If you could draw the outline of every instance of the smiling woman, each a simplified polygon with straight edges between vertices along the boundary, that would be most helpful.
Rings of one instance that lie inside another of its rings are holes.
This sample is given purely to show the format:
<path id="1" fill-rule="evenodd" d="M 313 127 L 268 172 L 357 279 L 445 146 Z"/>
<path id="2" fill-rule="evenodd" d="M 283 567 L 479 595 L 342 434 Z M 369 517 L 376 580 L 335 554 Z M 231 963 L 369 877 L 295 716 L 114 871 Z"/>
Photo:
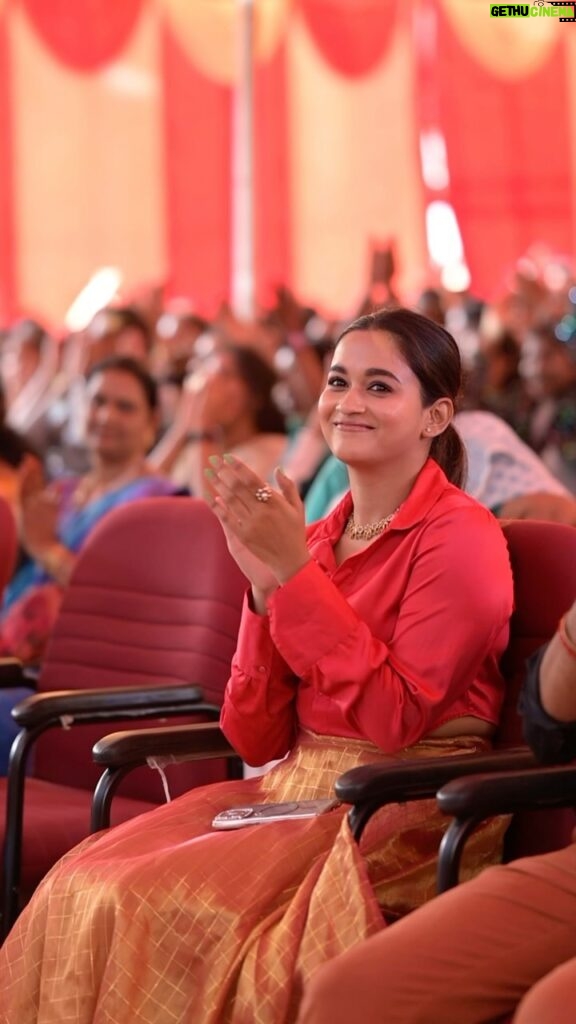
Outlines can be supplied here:
<path id="1" fill-rule="evenodd" d="M 146 371 L 131 357 L 113 357 L 94 366 L 87 377 L 88 407 L 86 425 L 86 441 L 92 464 L 90 472 L 81 477 L 69 477 L 47 486 L 37 464 L 25 469 L 21 480 L 19 517 L 21 525 L 21 542 L 28 557 L 6 591 L 0 618 L 0 654 L 12 654 L 27 663 L 41 658 L 59 609 L 63 591 L 74 567 L 77 553 L 95 525 L 111 508 L 138 498 L 174 492 L 173 484 L 151 472 L 145 457 L 155 438 L 157 422 L 156 385 Z"/>
<path id="2" fill-rule="evenodd" d="M 319 404 L 320 421 L 327 441 L 334 455 L 347 465 L 352 491 L 355 495 L 354 506 L 347 523 L 342 541 L 343 550 L 352 553 L 356 548 L 346 540 L 370 540 L 389 526 L 429 455 L 442 466 L 449 480 L 458 486 L 462 486 L 466 463 L 464 448 L 452 424 L 455 404 L 460 386 L 460 361 L 456 344 L 443 328 L 404 309 L 366 315 L 359 319 L 341 335 Z"/>

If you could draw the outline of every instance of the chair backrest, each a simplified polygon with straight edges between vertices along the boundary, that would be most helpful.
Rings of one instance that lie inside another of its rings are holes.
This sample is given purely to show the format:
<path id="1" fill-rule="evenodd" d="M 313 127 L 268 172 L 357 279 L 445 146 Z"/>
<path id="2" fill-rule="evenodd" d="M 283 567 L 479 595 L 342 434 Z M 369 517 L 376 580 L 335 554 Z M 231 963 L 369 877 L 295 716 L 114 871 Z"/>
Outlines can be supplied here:
<path id="1" fill-rule="evenodd" d="M 511 622 L 510 641 L 502 659 L 502 670 L 506 680 L 506 693 L 497 742 L 501 746 L 515 746 L 523 743 L 520 718 L 517 712 L 517 701 L 525 674 L 526 658 L 550 639 L 555 631 L 561 616 L 576 598 L 576 527 L 552 522 L 521 520 L 511 520 L 502 524 L 509 551 L 514 581 L 515 608 Z"/>
<path id="2" fill-rule="evenodd" d="M 576 598 L 576 527 L 551 522 L 514 520 L 503 524 L 514 576 L 515 609 L 511 622 L 510 641 L 502 660 L 502 667 L 507 686 L 498 739 L 499 746 L 514 746 L 523 744 L 522 725 L 517 709 L 518 696 L 525 676 L 526 660 L 536 649 L 551 639 L 561 617 Z M 548 852 L 566 844 L 576 823 L 574 812 L 569 808 L 529 811 L 516 814 L 507 832 L 504 853 L 504 860 Z"/>
<path id="3" fill-rule="evenodd" d="M 15 520 L 10 505 L 4 498 L 0 497 L 0 602 L 4 589 L 11 577 L 15 567 L 17 552 L 17 534 Z"/>
<path id="4" fill-rule="evenodd" d="M 130 503 L 111 512 L 96 528 L 85 544 L 63 600 L 61 610 L 46 654 L 38 684 L 39 692 L 50 690 L 187 683 L 201 685 L 206 700 L 220 705 L 236 643 L 245 579 L 228 552 L 222 528 L 205 502 L 187 497 L 156 497 Z M 51 729 L 37 743 L 34 774 L 50 781 L 92 789 L 100 773 L 91 762 L 90 749 L 98 737 L 113 730 L 110 724 L 63 731 Z M 125 794 L 151 799 L 148 779 L 152 773 L 143 772 L 121 788 Z M 200 765 L 187 767 L 190 775 L 202 781 Z"/>

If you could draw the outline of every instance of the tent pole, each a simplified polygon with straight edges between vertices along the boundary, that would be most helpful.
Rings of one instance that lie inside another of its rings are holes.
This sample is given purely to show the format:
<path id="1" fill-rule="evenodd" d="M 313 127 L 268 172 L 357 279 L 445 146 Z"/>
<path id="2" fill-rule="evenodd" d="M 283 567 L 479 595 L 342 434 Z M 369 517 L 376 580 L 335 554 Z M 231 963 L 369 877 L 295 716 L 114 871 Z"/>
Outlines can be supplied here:
<path id="1" fill-rule="evenodd" d="M 231 172 L 232 178 L 231 215 L 232 219 L 231 242 L 231 303 L 234 314 L 242 320 L 251 320 L 255 314 L 254 235 L 254 175 L 253 142 L 253 68 L 254 46 L 254 0 L 237 0 L 237 74 L 232 103 L 232 149 Z"/>

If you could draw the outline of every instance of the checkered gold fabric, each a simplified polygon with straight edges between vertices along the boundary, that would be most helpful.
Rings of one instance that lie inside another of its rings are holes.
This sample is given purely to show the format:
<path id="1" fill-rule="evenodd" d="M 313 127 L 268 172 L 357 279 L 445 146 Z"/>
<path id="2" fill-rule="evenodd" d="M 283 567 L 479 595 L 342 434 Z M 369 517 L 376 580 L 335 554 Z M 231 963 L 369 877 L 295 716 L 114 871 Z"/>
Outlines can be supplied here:
<path id="1" fill-rule="evenodd" d="M 434 893 L 434 860 L 444 822 L 429 803 L 390 806 L 379 813 L 359 850 L 349 834 L 344 807 L 308 821 L 286 821 L 226 832 L 213 831 L 209 825 L 217 811 L 251 802 L 330 796 L 335 779 L 348 768 L 384 757 L 369 743 L 303 734 L 291 755 L 264 777 L 197 789 L 167 805 L 81 844 L 56 865 L 42 883 L 0 952 L 0 1024 L 242 1024 L 287 1024 L 295 1019 L 303 985 L 318 965 L 379 930 L 384 924 L 375 892 L 391 912 L 403 912 Z M 404 754 L 413 757 L 483 748 L 482 741 L 438 740 L 419 744 Z M 501 827 L 496 823 L 478 834 L 471 846 L 478 865 L 495 856 Z"/>

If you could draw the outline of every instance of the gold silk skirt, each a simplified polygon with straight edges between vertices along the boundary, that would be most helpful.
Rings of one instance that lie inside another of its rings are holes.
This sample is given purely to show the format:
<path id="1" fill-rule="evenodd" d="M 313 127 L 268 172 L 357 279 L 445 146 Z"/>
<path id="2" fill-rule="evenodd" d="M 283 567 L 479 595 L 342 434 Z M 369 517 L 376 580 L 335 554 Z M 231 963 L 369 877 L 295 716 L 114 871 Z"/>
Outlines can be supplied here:
<path id="1" fill-rule="evenodd" d="M 65 856 L 46 876 L 0 951 L 0 1022 L 6 1024 L 287 1024 L 296 1019 L 303 986 L 318 966 L 383 928 L 382 906 L 390 917 L 405 913 L 434 895 L 437 846 L 447 823 L 432 801 L 386 806 L 371 821 L 359 848 L 350 835 L 344 806 L 309 821 L 288 820 L 224 832 L 211 829 L 212 817 L 221 810 L 252 802 L 294 800 L 331 796 L 335 779 L 351 767 L 387 759 L 371 743 L 302 733 L 291 755 L 262 777 L 204 787 L 85 842 Z M 499 859 L 504 822 L 494 820 L 479 830 L 468 843 L 467 874 Z M 488 748 L 485 740 L 466 737 L 421 742 L 399 755 L 408 758 L 458 754 Z"/>

